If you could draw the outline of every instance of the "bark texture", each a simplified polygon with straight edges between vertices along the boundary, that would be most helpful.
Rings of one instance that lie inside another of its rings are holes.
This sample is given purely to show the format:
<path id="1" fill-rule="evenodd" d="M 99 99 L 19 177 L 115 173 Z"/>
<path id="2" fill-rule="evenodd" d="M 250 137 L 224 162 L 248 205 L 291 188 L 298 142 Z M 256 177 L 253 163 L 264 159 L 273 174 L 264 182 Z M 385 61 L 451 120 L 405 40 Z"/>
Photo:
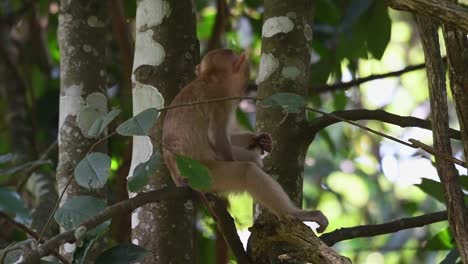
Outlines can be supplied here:
<path id="1" fill-rule="evenodd" d="M 438 152 L 452 155 L 452 150 L 450 144 L 446 87 L 445 72 L 440 53 L 439 39 L 437 32 L 437 25 L 428 16 L 417 15 L 418 25 L 425 56 L 427 76 L 429 85 L 429 92 L 431 107 L 431 118 L 433 125 L 433 131 L 434 147 Z M 455 239 L 459 253 L 464 263 L 468 263 L 468 223 L 466 217 L 466 209 L 464 205 L 463 194 L 456 169 L 453 163 L 436 156 L 435 161 L 437 171 L 444 188 L 449 223 Z"/>
<path id="2" fill-rule="evenodd" d="M 86 136 L 86 127 L 91 125 L 97 116 L 107 111 L 107 99 L 105 93 L 105 62 L 106 26 L 107 21 L 106 12 L 106 1 L 98 0 L 83 1 L 75 0 L 61 0 L 60 5 L 58 40 L 61 53 L 60 64 L 61 83 L 60 88 L 60 110 L 58 140 L 59 153 L 57 171 L 58 192 L 63 191 L 68 181 L 72 176 L 73 170 L 78 162 L 82 160 L 96 140 Z M 87 191 L 76 184 L 74 180 L 67 189 L 61 203 L 78 194 L 97 195 L 97 191 Z M 106 152 L 105 141 L 92 151 Z M 77 122 L 81 117 L 84 122 Z"/>
<path id="3" fill-rule="evenodd" d="M 137 38 L 136 42 L 133 77 L 134 87 L 141 84 L 150 85 L 159 91 L 164 96 L 164 105 L 169 105 L 180 89 L 193 79 L 195 66 L 199 60 L 199 48 L 196 33 L 195 11 L 191 0 L 166 1 L 144 0 L 138 2 L 137 11 Z M 195 255 L 194 238 L 195 234 L 194 223 L 194 209 L 193 200 L 185 201 L 163 201 L 159 203 L 147 205 L 137 210 L 132 217 L 134 227 L 133 232 L 133 240 L 153 253 L 144 259 L 144 263 L 195 263 Z M 165 165 L 161 164 L 145 189 L 150 190 L 173 185 L 173 181 Z M 161 131 L 164 115 L 161 115 L 151 134 L 157 140 L 152 142 L 155 152 L 161 153 Z M 152 56 L 155 51 L 162 59 L 153 61 L 146 61 L 144 56 Z M 145 38 L 143 34 L 151 34 L 150 45 L 144 45 L 140 38 Z M 151 17 L 159 13 L 164 12 L 163 18 L 151 21 Z M 148 21 L 141 21 L 147 17 L 143 14 L 149 14 Z M 165 11 L 161 11 L 161 5 Z"/>
<path id="4" fill-rule="evenodd" d="M 310 44 L 312 37 L 313 1 L 303 0 L 288 1 L 276 0 L 269 0 L 264 3 L 265 8 L 263 21 L 262 38 L 262 52 L 258 79 L 258 97 L 265 97 L 280 92 L 288 92 L 306 96 L 310 70 Z M 255 209 L 255 225 L 251 228 L 252 234 L 249 241 L 248 251 L 254 263 L 349 263 L 348 259 L 342 257 L 324 244 L 316 237 L 310 229 L 301 223 L 288 221 L 280 222 L 266 210 L 257 205 Z M 257 110 L 257 130 L 266 132 L 271 134 L 273 138 L 273 150 L 266 160 L 264 170 L 276 179 L 282 186 L 296 205 L 301 206 L 302 196 L 304 162 L 308 146 L 306 141 L 307 125 L 304 113 L 285 115 L 280 108 L 270 108 L 266 109 L 259 106 Z"/>

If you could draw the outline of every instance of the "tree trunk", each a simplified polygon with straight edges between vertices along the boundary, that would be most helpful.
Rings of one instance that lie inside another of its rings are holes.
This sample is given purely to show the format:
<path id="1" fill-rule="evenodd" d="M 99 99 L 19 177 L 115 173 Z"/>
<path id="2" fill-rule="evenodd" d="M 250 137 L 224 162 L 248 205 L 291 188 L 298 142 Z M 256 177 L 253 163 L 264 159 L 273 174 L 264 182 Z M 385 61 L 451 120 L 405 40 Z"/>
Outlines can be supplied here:
<path id="1" fill-rule="evenodd" d="M 440 52 L 439 40 L 437 32 L 437 25 L 429 18 L 422 15 L 418 15 L 418 26 L 425 55 L 427 76 L 429 84 L 429 92 L 431 107 L 431 117 L 433 128 L 434 147 L 437 152 L 452 156 L 452 150 L 450 144 L 446 87 L 445 72 Z M 466 208 L 464 204 L 463 195 L 457 172 L 453 163 L 436 156 L 435 161 L 438 174 L 444 188 L 449 223 L 456 242 L 457 247 L 463 262 L 468 264 L 468 223 L 466 220 Z M 462 50 L 449 50 L 452 52 L 462 52 Z"/>
<path id="2" fill-rule="evenodd" d="M 167 1 L 161 0 L 143 0 L 138 2 L 137 10 L 136 37 L 133 78 L 133 92 L 134 114 L 149 107 L 161 107 L 169 104 L 181 88 L 185 86 L 194 76 L 195 65 L 199 60 L 199 50 L 196 35 L 196 28 L 194 8 L 190 0 Z M 133 241 L 151 251 L 153 253 L 144 259 L 144 263 L 194 263 L 195 250 L 194 245 L 194 206 L 192 200 L 185 201 L 165 201 L 147 205 L 135 211 L 132 216 L 133 224 Z M 131 173 L 138 163 L 145 161 L 155 152 L 161 153 L 161 131 L 164 115 L 161 115 L 151 134 L 156 140 L 151 143 L 148 137 L 134 137 L 134 141 Z M 152 190 L 173 184 L 173 180 L 164 164 L 162 163 L 144 190 Z M 160 99 L 163 94 L 164 102 Z"/>
<path id="3" fill-rule="evenodd" d="M 107 20 L 106 13 L 106 1 L 98 0 L 81 1 L 77 0 L 62 0 L 60 6 L 58 40 L 61 53 L 60 61 L 61 65 L 60 72 L 61 77 L 60 92 L 60 109 L 58 139 L 59 151 L 57 174 L 58 189 L 60 193 L 66 188 L 65 194 L 61 202 L 62 204 L 70 197 L 87 192 L 73 181 L 67 189 L 66 184 L 73 175 L 73 170 L 78 162 L 82 160 L 96 140 L 87 137 L 87 131 L 97 117 L 107 112 L 106 81 L 105 65 L 106 29 L 105 24 Z M 106 141 L 92 151 L 106 152 Z M 97 191 L 91 191 L 91 195 L 97 195 Z"/>
<path id="4" fill-rule="evenodd" d="M 259 72 L 257 80 L 259 97 L 265 97 L 280 92 L 288 92 L 306 96 L 310 69 L 310 44 L 312 37 L 313 2 L 306 0 L 285 1 L 279 0 L 265 1 L 262 35 L 262 52 Z M 264 209 L 257 205 L 255 209 L 256 218 L 249 244 L 249 252 L 254 263 L 298 263 L 297 260 L 315 263 L 348 263 L 349 260 L 340 256 L 321 242 L 307 226 L 297 222 L 280 222 Z M 259 107 L 257 113 L 257 129 L 271 134 L 275 144 L 272 152 L 266 160 L 264 170 L 275 178 L 284 188 L 296 205 L 301 207 L 304 163 L 308 146 L 305 142 L 305 131 L 306 121 L 304 113 L 284 115 L 281 108 L 266 108 Z"/>

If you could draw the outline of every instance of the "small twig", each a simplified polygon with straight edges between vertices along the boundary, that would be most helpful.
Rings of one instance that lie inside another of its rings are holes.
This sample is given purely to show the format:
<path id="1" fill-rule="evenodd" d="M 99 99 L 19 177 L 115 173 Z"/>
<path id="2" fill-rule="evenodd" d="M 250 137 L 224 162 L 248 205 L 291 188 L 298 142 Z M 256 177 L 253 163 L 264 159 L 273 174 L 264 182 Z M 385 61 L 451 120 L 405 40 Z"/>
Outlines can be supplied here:
<path id="1" fill-rule="evenodd" d="M 16 191 L 18 192 L 16 193 L 21 193 L 23 188 L 31 176 L 34 171 L 35 171 L 37 167 L 31 167 L 31 168 L 27 170 L 22 174 L 25 175 L 21 182 L 18 186 Z M 46 161 L 46 160 L 54 149 L 58 146 L 58 142 L 57 139 L 40 155 L 39 160 L 40 161 Z"/>
<path id="2" fill-rule="evenodd" d="M 430 154 L 455 163 L 464 167 L 466 167 L 466 163 L 456 158 L 446 154 L 437 152 L 430 147 L 414 139 L 409 139 L 410 143 L 407 142 L 394 137 L 364 126 L 356 122 L 343 118 L 332 113 L 328 113 L 320 110 L 308 107 L 305 107 L 305 109 L 314 112 L 334 118 L 358 127 L 364 130 L 388 139 L 403 145 L 413 148 L 418 148 Z"/>
<path id="3" fill-rule="evenodd" d="M 364 225 L 348 228 L 341 228 L 336 230 L 329 233 L 323 234 L 320 238 L 323 242 L 329 246 L 333 246 L 335 244 L 341 241 L 357 238 L 364 237 L 370 237 L 387 234 L 394 233 L 406 229 L 414 228 L 423 226 L 438 222 L 447 220 L 447 211 L 441 211 L 414 217 L 404 218 L 386 223 L 382 224 L 370 225 Z"/>
<path id="4" fill-rule="evenodd" d="M 44 242 L 44 240 L 41 240 L 35 231 L 31 229 L 27 226 L 23 224 L 16 221 L 7 214 L 1 211 L 0 212 L 0 217 L 2 217 L 6 220 L 20 229 L 26 233 L 31 237 L 38 241 Z M 55 256 L 63 263 L 67 263 L 66 264 L 70 263 L 64 256 L 60 255 L 57 251 L 53 250 L 52 253 Z"/>
<path id="5" fill-rule="evenodd" d="M 431 147 L 415 139 L 410 138 L 408 141 L 412 143 L 413 145 L 414 146 L 419 148 L 434 156 L 437 156 L 442 158 L 446 160 L 454 163 L 464 167 L 467 167 L 466 163 L 452 156 L 445 154 L 447 153 L 442 153 Z"/>
<path id="6" fill-rule="evenodd" d="M 252 100 L 263 100 L 263 98 L 257 97 L 225 97 L 223 98 L 212 99 L 208 100 L 195 102 L 182 104 L 174 105 L 172 105 L 158 109 L 159 112 L 166 111 L 170 109 L 183 107 L 192 106 L 217 102 L 233 100 L 245 100 L 243 99 Z"/>
<path id="7" fill-rule="evenodd" d="M 324 115 L 326 115 L 358 127 L 362 129 L 372 133 L 404 145 L 412 148 L 416 148 L 416 147 L 409 143 L 394 137 L 387 135 L 383 133 L 370 128 L 364 126 L 358 123 L 338 116 L 334 114 L 325 112 L 320 110 L 308 107 L 306 107 L 306 111 L 307 110 Z"/>

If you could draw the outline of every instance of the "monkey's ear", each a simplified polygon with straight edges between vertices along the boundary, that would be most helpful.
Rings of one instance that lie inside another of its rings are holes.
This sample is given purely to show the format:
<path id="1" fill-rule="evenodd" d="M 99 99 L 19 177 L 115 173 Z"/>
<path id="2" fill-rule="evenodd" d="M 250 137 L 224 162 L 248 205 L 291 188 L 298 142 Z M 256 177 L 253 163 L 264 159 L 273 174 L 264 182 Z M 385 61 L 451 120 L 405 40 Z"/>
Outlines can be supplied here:
<path id="1" fill-rule="evenodd" d="M 200 75 L 200 69 L 201 71 L 200 67 L 201 68 L 200 64 L 197 64 L 195 68 L 195 72 L 196 76 Z"/>
<path id="2" fill-rule="evenodd" d="M 244 53 L 239 56 L 239 57 L 235 62 L 234 60 L 233 67 L 233 71 L 235 72 L 239 72 L 242 67 L 243 66 L 245 65 L 247 58 L 246 54 Z"/>

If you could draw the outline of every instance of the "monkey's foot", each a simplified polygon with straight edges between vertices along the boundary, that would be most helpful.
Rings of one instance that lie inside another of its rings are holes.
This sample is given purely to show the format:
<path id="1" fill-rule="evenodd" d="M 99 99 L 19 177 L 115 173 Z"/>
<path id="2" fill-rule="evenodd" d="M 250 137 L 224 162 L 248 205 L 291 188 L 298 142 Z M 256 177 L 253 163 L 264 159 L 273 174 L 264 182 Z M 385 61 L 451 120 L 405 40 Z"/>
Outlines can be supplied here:
<path id="1" fill-rule="evenodd" d="M 318 210 L 310 211 L 301 210 L 292 214 L 297 219 L 301 221 L 311 221 L 315 222 L 319 224 L 319 229 L 318 227 L 317 232 L 322 233 L 327 227 L 329 223 L 327 218 L 322 212 Z"/>

